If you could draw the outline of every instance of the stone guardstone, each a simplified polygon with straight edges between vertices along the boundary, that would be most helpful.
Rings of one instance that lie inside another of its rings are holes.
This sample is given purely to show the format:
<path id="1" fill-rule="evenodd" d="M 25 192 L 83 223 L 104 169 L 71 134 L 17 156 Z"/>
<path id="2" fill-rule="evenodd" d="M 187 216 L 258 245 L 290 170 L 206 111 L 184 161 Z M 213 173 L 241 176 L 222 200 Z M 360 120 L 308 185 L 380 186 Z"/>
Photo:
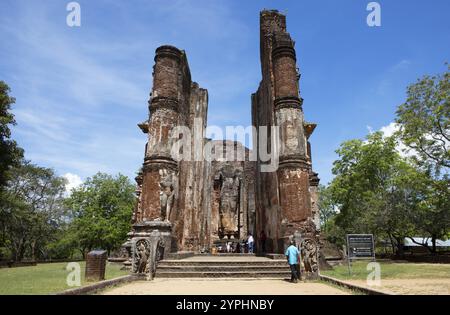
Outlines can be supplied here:
<path id="1" fill-rule="evenodd" d="M 171 251 L 172 238 L 171 234 L 172 226 L 170 222 L 166 221 L 144 221 L 133 225 L 133 231 L 128 234 L 131 240 L 132 266 L 131 271 L 134 273 L 143 275 L 149 280 L 153 279 L 158 261 L 165 259 Z"/>
<path id="2" fill-rule="evenodd" d="M 310 217 L 309 219 L 297 226 L 297 228 L 294 232 L 289 238 L 289 241 L 294 240 L 301 254 L 301 262 L 304 268 L 304 278 L 307 280 L 314 280 L 318 279 L 319 275 L 319 251 L 320 247 L 319 232 L 316 228 L 314 223 Z"/>

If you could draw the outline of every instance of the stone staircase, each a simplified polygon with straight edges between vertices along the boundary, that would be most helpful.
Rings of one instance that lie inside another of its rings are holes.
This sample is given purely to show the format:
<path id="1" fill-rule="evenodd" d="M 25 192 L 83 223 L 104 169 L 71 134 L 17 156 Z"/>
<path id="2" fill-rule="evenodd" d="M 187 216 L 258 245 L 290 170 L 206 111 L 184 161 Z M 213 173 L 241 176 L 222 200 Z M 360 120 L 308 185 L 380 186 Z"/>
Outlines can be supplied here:
<path id="1" fill-rule="evenodd" d="M 265 257 L 257 257 L 253 255 L 229 256 L 210 256 L 202 255 L 181 259 L 168 259 L 160 261 L 158 264 L 155 277 L 158 278 L 272 278 L 281 279 L 290 278 L 290 269 L 285 259 L 272 259 Z"/>

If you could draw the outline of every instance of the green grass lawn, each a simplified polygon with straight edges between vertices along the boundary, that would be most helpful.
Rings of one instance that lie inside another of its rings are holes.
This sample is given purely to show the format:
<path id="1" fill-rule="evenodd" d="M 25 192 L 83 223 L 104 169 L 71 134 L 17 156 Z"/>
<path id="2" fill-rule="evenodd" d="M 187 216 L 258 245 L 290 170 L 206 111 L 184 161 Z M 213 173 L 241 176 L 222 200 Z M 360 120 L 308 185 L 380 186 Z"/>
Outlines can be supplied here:
<path id="1" fill-rule="evenodd" d="M 38 266 L 10 268 L 0 268 L 0 295 L 15 294 L 50 294 L 73 288 L 67 285 L 66 280 L 69 273 L 66 269 L 67 263 L 50 263 L 46 264 L 38 264 Z M 111 279 L 128 274 L 128 271 L 120 270 L 121 266 L 117 264 L 107 264 L 105 279 Z M 90 284 L 84 280 L 85 262 L 79 262 L 81 267 L 81 285 Z"/>
<path id="2" fill-rule="evenodd" d="M 379 261 L 381 268 L 381 278 L 384 279 L 444 279 L 442 278 L 450 279 L 450 264 L 432 264 L 410 263 L 400 263 L 388 261 Z M 321 271 L 321 274 L 345 280 L 365 280 L 372 270 L 368 271 L 366 268 L 369 261 L 358 261 L 352 263 L 352 276 L 349 275 L 347 264 L 334 267 L 333 270 L 329 270 Z"/>

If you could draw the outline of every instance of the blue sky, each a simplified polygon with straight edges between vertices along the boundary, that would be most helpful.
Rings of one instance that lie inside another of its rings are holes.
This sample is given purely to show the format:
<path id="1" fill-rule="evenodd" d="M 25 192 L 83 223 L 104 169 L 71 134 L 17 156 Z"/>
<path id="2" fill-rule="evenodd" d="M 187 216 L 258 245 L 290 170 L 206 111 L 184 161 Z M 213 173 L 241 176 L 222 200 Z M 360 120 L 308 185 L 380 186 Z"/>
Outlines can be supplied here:
<path id="1" fill-rule="evenodd" d="M 81 28 L 66 26 L 66 1 L 0 0 L 0 79 L 8 82 L 17 101 L 14 110 L 18 124 L 13 130 L 13 136 L 25 150 L 27 158 L 40 165 L 52 167 L 61 175 L 67 175 L 75 182 L 99 171 L 124 174 L 133 177 L 143 160 L 145 137 L 135 125 L 147 118 L 147 102 L 152 82 L 151 76 L 155 49 L 161 44 L 171 44 L 186 50 L 193 79 L 209 90 L 208 124 L 221 125 L 250 125 L 250 96 L 256 89 L 261 78 L 259 52 L 259 11 L 264 8 L 277 9 L 287 14 L 288 30 L 296 42 L 298 62 L 302 75 L 300 84 L 306 120 L 319 124 L 311 139 L 314 167 L 324 183 L 330 181 L 332 163 L 336 157 L 334 152 L 342 141 L 365 136 L 369 130 L 391 130 L 396 108 L 405 98 L 405 87 L 424 74 L 435 74 L 445 70 L 444 62 L 450 61 L 450 0 L 412 0 L 378 1 L 381 5 L 381 27 L 369 28 L 366 23 L 368 0 L 273 1 L 257 0 L 160 1 L 140 0 L 81 0 Z"/>

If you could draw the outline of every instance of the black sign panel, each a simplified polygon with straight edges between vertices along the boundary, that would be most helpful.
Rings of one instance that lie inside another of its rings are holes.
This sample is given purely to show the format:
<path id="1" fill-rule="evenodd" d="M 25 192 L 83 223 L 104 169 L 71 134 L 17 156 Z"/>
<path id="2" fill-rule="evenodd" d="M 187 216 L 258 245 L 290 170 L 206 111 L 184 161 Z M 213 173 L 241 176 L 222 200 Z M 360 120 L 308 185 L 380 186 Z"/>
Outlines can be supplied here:
<path id="1" fill-rule="evenodd" d="M 348 258 L 351 259 L 360 259 L 375 258 L 373 234 L 347 234 Z"/>

